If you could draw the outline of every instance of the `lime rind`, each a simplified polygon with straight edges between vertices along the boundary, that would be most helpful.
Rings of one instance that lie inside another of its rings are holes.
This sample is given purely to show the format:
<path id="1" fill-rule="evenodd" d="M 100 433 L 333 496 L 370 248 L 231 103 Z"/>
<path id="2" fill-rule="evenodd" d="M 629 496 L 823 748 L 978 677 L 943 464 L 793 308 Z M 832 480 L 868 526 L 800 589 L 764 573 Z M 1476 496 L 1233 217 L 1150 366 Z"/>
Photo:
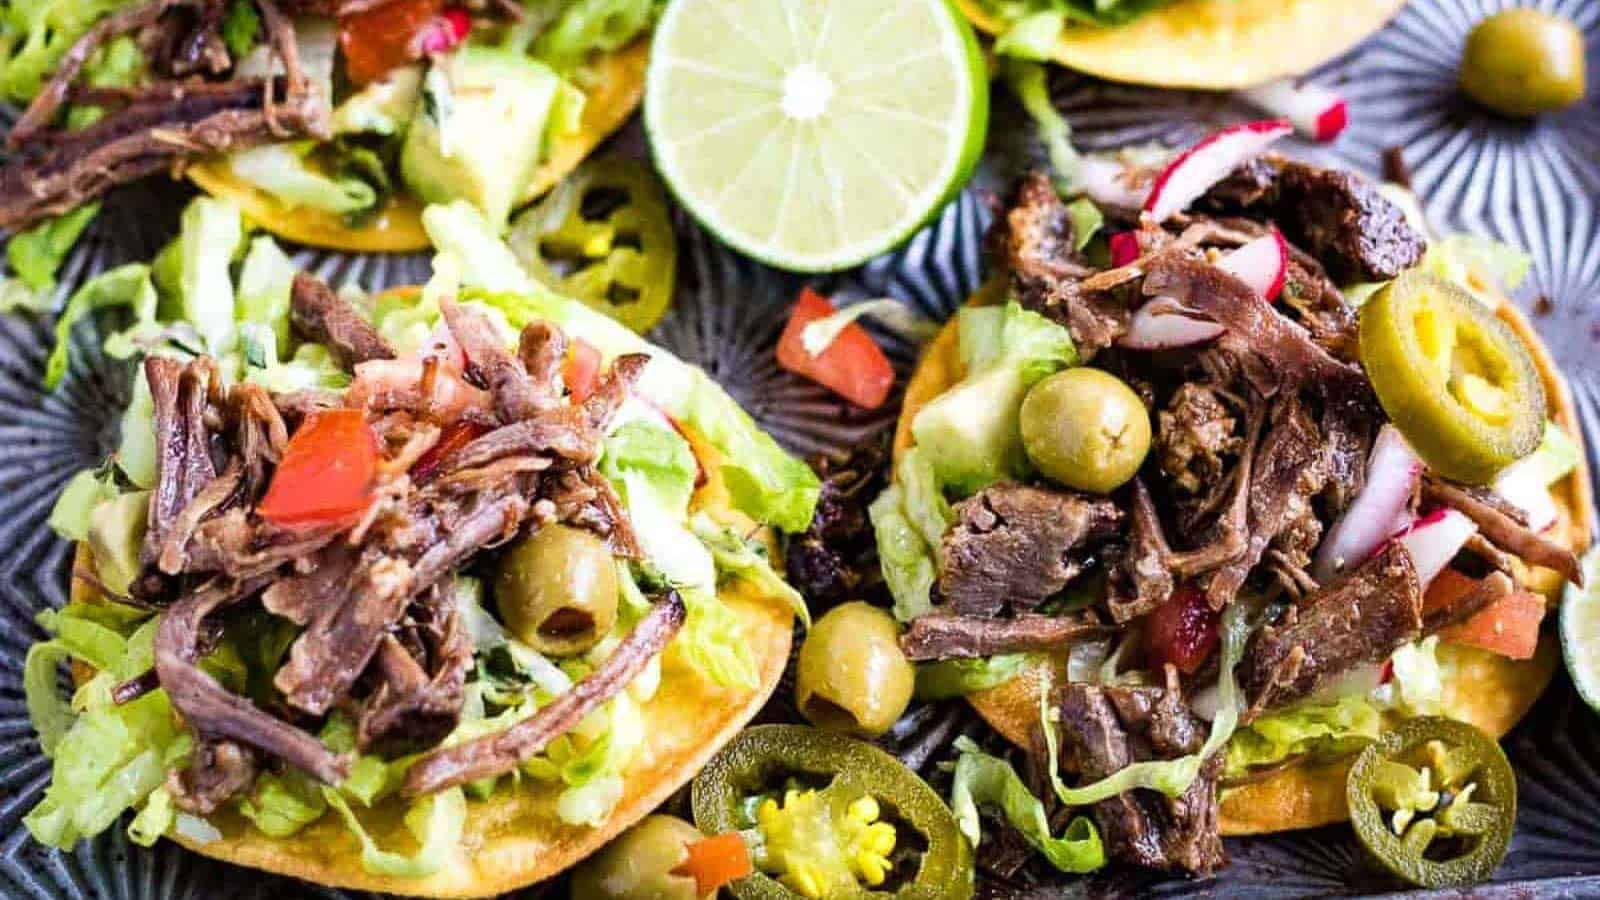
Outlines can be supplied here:
<path id="1" fill-rule="evenodd" d="M 1566 585 L 1560 611 L 1560 632 L 1563 655 L 1571 678 L 1581 697 L 1595 711 L 1600 712 L 1600 544 L 1585 553 L 1582 564 L 1586 587 L 1580 588 L 1570 583 Z"/>
<path id="2" fill-rule="evenodd" d="M 831 271 L 859 264 L 898 245 L 934 216 L 968 179 L 982 151 L 988 120 L 987 68 L 970 27 L 947 0 L 899 0 L 882 6 L 846 0 L 674 0 L 657 25 L 647 81 L 644 121 L 658 168 L 678 201 L 717 238 L 764 263 L 795 271 Z"/>

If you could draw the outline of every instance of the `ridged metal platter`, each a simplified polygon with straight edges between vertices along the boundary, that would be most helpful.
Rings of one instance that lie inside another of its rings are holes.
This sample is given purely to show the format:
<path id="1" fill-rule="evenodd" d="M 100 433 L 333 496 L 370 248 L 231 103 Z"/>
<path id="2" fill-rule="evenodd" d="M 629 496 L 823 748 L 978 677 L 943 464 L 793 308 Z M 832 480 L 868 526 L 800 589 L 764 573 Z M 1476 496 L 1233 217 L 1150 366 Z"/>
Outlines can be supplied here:
<path id="1" fill-rule="evenodd" d="M 1574 385 L 1594 468 L 1600 431 L 1600 87 L 1581 105 L 1531 124 L 1500 119 L 1463 101 L 1454 89 L 1454 64 L 1473 21 L 1509 3 L 1498 0 L 1416 0 L 1380 34 L 1309 76 L 1340 89 L 1350 101 L 1351 126 L 1335 145 L 1297 145 L 1291 151 L 1377 174 L 1385 150 L 1399 145 L 1430 216 L 1442 229 L 1480 232 L 1526 247 L 1535 257 L 1530 283 L 1518 293 Z M 47 851 L 32 841 L 20 820 L 43 793 L 49 772 L 24 709 L 21 685 L 23 655 L 41 632 L 32 620 L 38 610 L 66 602 L 71 550 L 44 525 L 55 495 L 72 472 L 97 462 L 111 447 L 130 382 L 129 369 L 99 353 L 101 322 L 77 328 L 68 378 L 56 392 L 43 391 L 39 378 L 53 339 L 49 321 L 8 315 L 0 318 L 0 624 L 0 896 L 11 898 L 346 898 L 354 895 L 218 864 L 163 842 L 150 850 L 132 846 L 118 827 L 70 852 Z M 707 369 L 778 438 L 801 454 L 842 449 L 891 424 L 894 411 L 862 413 L 775 366 L 773 351 L 788 305 L 804 280 L 737 257 L 680 215 L 680 289 L 675 308 L 651 337 Z M 1518 772 L 1520 803 L 1517 835 L 1494 883 L 1475 888 L 1474 896 L 1557 898 L 1600 894 L 1600 722 L 1562 676 L 1505 743 Z M 905 247 L 858 270 L 809 282 L 844 302 L 876 296 L 897 296 L 933 319 L 945 319 L 976 286 L 982 276 L 981 239 L 990 217 L 988 201 L 1038 156 L 1026 118 L 999 91 L 989 150 L 976 181 Z M 1374 870 L 1347 828 L 1334 827 L 1262 838 L 1228 840 L 1232 865 L 1210 881 L 1189 881 L 1120 870 L 1043 885 L 985 884 L 988 897 L 1325 896 L 1392 891 L 1400 887 Z M 1083 146 L 1096 149 L 1143 142 L 1184 143 L 1223 123 L 1258 115 L 1227 96 L 1128 88 L 1056 72 L 1052 91 Z M 153 182 L 118 193 L 63 268 L 60 297 L 96 271 L 151 255 L 173 232 L 187 190 L 175 183 Z M 360 256 L 301 250 L 296 261 L 334 281 L 376 288 L 426 279 L 427 256 Z M 957 731 L 977 728 L 958 703 L 916 713 L 891 743 L 931 774 Z M 1574 18 L 1587 34 L 1591 85 L 1600 84 L 1600 4 L 1589 0 L 1547 0 L 1537 4 Z M 917 347 L 879 330 L 899 374 L 910 372 Z M 643 137 L 635 126 L 613 141 L 610 151 L 642 157 Z M 564 896 L 560 885 L 520 896 Z"/>

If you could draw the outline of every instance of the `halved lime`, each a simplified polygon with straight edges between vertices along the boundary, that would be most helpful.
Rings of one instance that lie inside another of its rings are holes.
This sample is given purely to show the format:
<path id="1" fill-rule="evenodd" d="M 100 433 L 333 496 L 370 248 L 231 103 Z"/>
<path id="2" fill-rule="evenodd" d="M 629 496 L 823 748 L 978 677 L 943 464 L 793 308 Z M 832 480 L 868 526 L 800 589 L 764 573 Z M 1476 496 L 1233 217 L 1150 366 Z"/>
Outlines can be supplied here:
<path id="1" fill-rule="evenodd" d="M 1560 631 L 1564 658 L 1573 682 L 1583 699 L 1596 711 L 1600 713 L 1600 545 L 1585 554 L 1582 567 L 1587 587 L 1581 588 L 1567 584 L 1560 611 Z"/>
<path id="2" fill-rule="evenodd" d="M 969 24 L 944 0 L 671 0 L 656 28 L 646 85 L 645 124 L 659 170 L 677 197 L 704 226 L 730 245 L 769 264 L 794 271 L 828 271 L 852 266 L 895 246 L 931 217 L 964 183 L 981 153 L 988 119 L 987 70 Z"/>

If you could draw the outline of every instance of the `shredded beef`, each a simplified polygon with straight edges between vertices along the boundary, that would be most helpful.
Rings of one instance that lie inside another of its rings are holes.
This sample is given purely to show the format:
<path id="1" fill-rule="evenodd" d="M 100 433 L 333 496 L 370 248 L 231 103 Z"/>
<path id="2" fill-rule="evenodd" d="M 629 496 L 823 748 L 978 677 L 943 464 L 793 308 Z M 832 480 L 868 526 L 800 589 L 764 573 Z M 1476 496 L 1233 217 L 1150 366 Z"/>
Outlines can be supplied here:
<path id="1" fill-rule="evenodd" d="M 257 764 L 254 754 L 245 746 L 227 739 L 202 738 L 195 742 L 188 767 L 169 770 L 165 785 L 178 808 L 199 815 L 209 815 L 253 783 L 257 772 Z"/>
<path id="2" fill-rule="evenodd" d="M 313 735 L 263 711 L 244 698 L 229 692 L 195 665 L 203 620 L 210 614 L 258 592 L 267 580 L 259 578 L 244 582 L 214 581 L 176 601 L 161 617 L 155 639 L 155 660 L 158 677 L 175 709 L 195 733 L 203 738 L 225 738 L 263 751 L 305 771 L 327 784 L 337 784 L 348 774 L 349 759 L 335 754 Z"/>
<path id="3" fill-rule="evenodd" d="M 541 393 L 520 360 L 506 348 L 494 323 L 478 310 L 463 307 L 447 299 L 440 302 L 440 307 L 452 335 L 460 346 L 467 360 L 467 374 L 491 392 L 498 415 L 502 421 L 512 423 L 527 419 L 558 403 L 557 395 Z"/>
<path id="4" fill-rule="evenodd" d="M 294 278 L 291 296 L 291 323 L 302 339 L 324 345 L 347 369 L 371 360 L 396 358 L 395 352 L 370 322 L 319 278 L 306 272 L 298 272 Z"/>
<path id="5" fill-rule="evenodd" d="M 1580 586 L 1584 585 L 1584 574 L 1578 558 L 1571 550 L 1553 543 L 1532 531 L 1524 521 L 1520 522 L 1512 515 L 1496 506 L 1497 501 L 1488 499 L 1469 487 L 1429 475 L 1424 478 L 1422 493 L 1425 500 L 1453 508 L 1472 519 L 1489 542 L 1521 558 L 1527 563 L 1552 569 L 1574 584 Z"/>
<path id="6" fill-rule="evenodd" d="M 888 477 L 888 432 L 853 448 L 842 461 L 822 456 L 809 461 L 821 480 L 817 505 L 807 531 L 790 539 L 783 555 L 787 580 L 808 599 L 814 609 L 824 608 L 862 596 L 882 578 L 876 558 L 875 538 L 867 507 L 885 487 Z"/>
<path id="7" fill-rule="evenodd" d="M 501 732 L 444 749 L 435 750 L 417 761 L 408 771 L 403 791 L 408 796 L 427 794 L 484 778 L 505 774 L 544 749 L 551 741 L 575 727 L 585 716 L 625 688 L 668 643 L 684 622 L 686 612 L 681 599 L 673 592 L 660 599 L 596 670 L 530 717 Z"/>
<path id="8" fill-rule="evenodd" d="M 1127 329 L 1131 311 L 1125 299 L 1115 294 L 1116 283 L 1102 289 L 1082 281 L 1095 273 L 1074 250 L 1075 234 L 1067 208 L 1044 173 L 1035 171 L 1024 178 L 1018 188 L 1015 202 L 1005 217 L 1002 234 L 1004 252 L 1017 293 L 1023 305 L 1047 315 L 1068 328 L 1078 352 L 1086 358 L 1115 342 Z"/>
<path id="9" fill-rule="evenodd" d="M 1113 535 L 1123 514 L 1111 501 L 1063 491 L 1006 483 L 991 486 L 955 506 L 956 521 L 943 538 L 938 587 L 954 612 L 991 617 L 1007 609 L 1029 610 L 1066 586 L 1083 568 L 1072 555 L 1082 544 Z"/>
<path id="10" fill-rule="evenodd" d="M 985 657 L 1014 652 L 1059 650 L 1083 639 L 1104 636 L 1108 629 L 1088 616 L 1064 616 L 1025 614 L 1009 619 L 936 612 L 913 619 L 900 640 L 902 651 L 912 660 Z"/>
<path id="11" fill-rule="evenodd" d="M 384 636 L 376 656 L 376 666 L 382 681 L 364 703 L 357 724 L 357 747 L 366 752 L 375 751 L 389 756 L 421 751 L 433 746 L 454 730 L 460 719 L 467 671 L 472 661 L 473 647 L 457 608 L 453 583 L 443 583 L 419 599 L 412 612 L 414 639 L 424 659 L 419 659 L 394 634 Z"/>
<path id="12" fill-rule="evenodd" d="M 1359 664 L 1382 662 L 1401 646 L 1416 639 L 1422 631 L 1421 586 L 1410 554 L 1399 542 L 1391 542 L 1373 558 L 1302 599 L 1278 624 L 1262 626 L 1248 644 L 1237 676 L 1252 715 L 1283 706 L 1310 695 Z"/>
<path id="13" fill-rule="evenodd" d="M 1307 249 L 1340 282 L 1389 280 L 1420 262 L 1426 247 L 1423 237 L 1408 223 L 1402 211 L 1365 179 L 1348 171 L 1326 169 L 1268 154 L 1251 162 L 1217 185 L 1197 204 L 1198 208 L 1272 219 L 1292 242 Z"/>
<path id="14" fill-rule="evenodd" d="M 1097 781 L 1140 761 L 1173 759 L 1199 751 L 1204 741 L 1204 728 L 1183 703 L 1174 668 L 1168 666 L 1166 687 L 1105 687 L 1083 683 L 1066 683 L 1056 687 L 1054 702 L 1061 715 L 1063 764 L 1078 771 L 1084 782 Z M 1151 868 L 1206 874 L 1226 863 L 1217 823 L 1217 780 L 1222 760 L 1220 754 L 1207 760 L 1186 792 L 1174 798 L 1146 789 L 1128 791 L 1094 804 L 1093 813 L 1110 856 L 1119 861 Z"/>
<path id="15" fill-rule="evenodd" d="M 1115 569 L 1110 590 L 1107 597 L 1107 605 L 1115 622 L 1123 623 L 1153 611 L 1169 599 L 1175 589 L 1174 571 L 1176 563 L 1152 496 L 1141 478 L 1136 476 L 1133 483 L 1128 546 Z"/>
<path id="16" fill-rule="evenodd" d="M 1193 494 L 1218 481 L 1226 470 L 1227 458 L 1238 453 L 1242 440 L 1236 433 L 1239 423 L 1215 387 L 1196 382 L 1184 382 L 1157 415 L 1156 445 L 1162 470 L 1180 490 Z"/>

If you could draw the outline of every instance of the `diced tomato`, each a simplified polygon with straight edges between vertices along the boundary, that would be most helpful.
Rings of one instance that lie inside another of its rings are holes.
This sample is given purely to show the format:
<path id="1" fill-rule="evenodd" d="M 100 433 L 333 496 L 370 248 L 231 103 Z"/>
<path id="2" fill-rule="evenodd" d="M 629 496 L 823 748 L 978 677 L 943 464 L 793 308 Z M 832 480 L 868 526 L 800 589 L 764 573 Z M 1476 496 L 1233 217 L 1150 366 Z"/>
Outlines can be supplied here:
<path id="1" fill-rule="evenodd" d="M 442 433 L 438 442 L 421 456 L 413 466 L 410 473 L 413 482 L 421 484 L 431 480 L 441 465 L 448 457 L 487 432 L 489 427 L 471 421 L 459 421 L 447 427 Z"/>
<path id="2" fill-rule="evenodd" d="M 339 17 L 339 43 L 348 77 L 358 86 L 380 78 L 392 69 L 410 62 L 419 56 L 418 38 L 444 11 L 444 0 L 390 0 L 365 11 Z"/>
<path id="3" fill-rule="evenodd" d="M 286 527 L 330 524 L 357 516 L 368 507 L 379 460 L 379 446 L 360 409 L 338 409 L 312 413 L 291 437 L 257 512 L 269 522 Z"/>
<path id="4" fill-rule="evenodd" d="M 1424 616 L 1437 611 L 1450 608 L 1467 596 L 1477 587 L 1479 581 L 1447 566 L 1430 583 L 1423 597 L 1422 612 Z"/>
<path id="5" fill-rule="evenodd" d="M 601 361 L 601 355 L 595 347 L 580 338 L 574 338 L 568 349 L 562 368 L 562 378 L 575 403 L 583 403 L 594 391 L 598 383 Z"/>
<path id="6" fill-rule="evenodd" d="M 1171 598 L 1148 616 L 1145 632 L 1147 661 L 1153 669 L 1170 662 L 1186 675 L 1196 672 L 1219 644 L 1219 614 L 1211 608 L 1203 592 L 1194 584 L 1182 584 Z"/>
<path id="7" fill-rule="evenodd" d="M 1532 657 L 1537 647 L 1540 624 L 1545 613 L 1544 599 L 1531 591 L 1519 591 L 1506 596 L 1480 611 L 1466 621 L 1442 630 L 1439 635 L 1442 641 L 1476 647 L 1514 659 L 1527 659 Z"/>
<path id="8" fill-rule="evenodd" d="M 705 897 L 710 896 L 727 884 L 752 874 L 753 868 L 747 847 L 738 833 L 730 832 L 709 837 L 686 845 L 687 859 L 673 870 L 674 874 L 689 876 L 695 879 L 697 896 Z"/>
<path id="9" fill-rule="evenodd" d="M 417 42 L 418 49 L 424 54 L 448 52 L 464 41 L 471 27 L 470 17 L 466 9 L 459 6 L 454 6 L 445 9 L 442 14 L 422 30 Z"/>
<path id="10" fill-rule="evenodd" d="M 777 361 L 781 367 L 818 383 L 859 407 L 873 410 L 885 403 L 894 382 L 894 373 L 888 358 L 866 330 L 857 323 L 849 324 L 822 353 L 812 356 L 804 347 L 802 333 L 808 324 L 833 314 L 836 310 L 831 302 L 807 287 L 801 292 L 778 344 Z"/>

